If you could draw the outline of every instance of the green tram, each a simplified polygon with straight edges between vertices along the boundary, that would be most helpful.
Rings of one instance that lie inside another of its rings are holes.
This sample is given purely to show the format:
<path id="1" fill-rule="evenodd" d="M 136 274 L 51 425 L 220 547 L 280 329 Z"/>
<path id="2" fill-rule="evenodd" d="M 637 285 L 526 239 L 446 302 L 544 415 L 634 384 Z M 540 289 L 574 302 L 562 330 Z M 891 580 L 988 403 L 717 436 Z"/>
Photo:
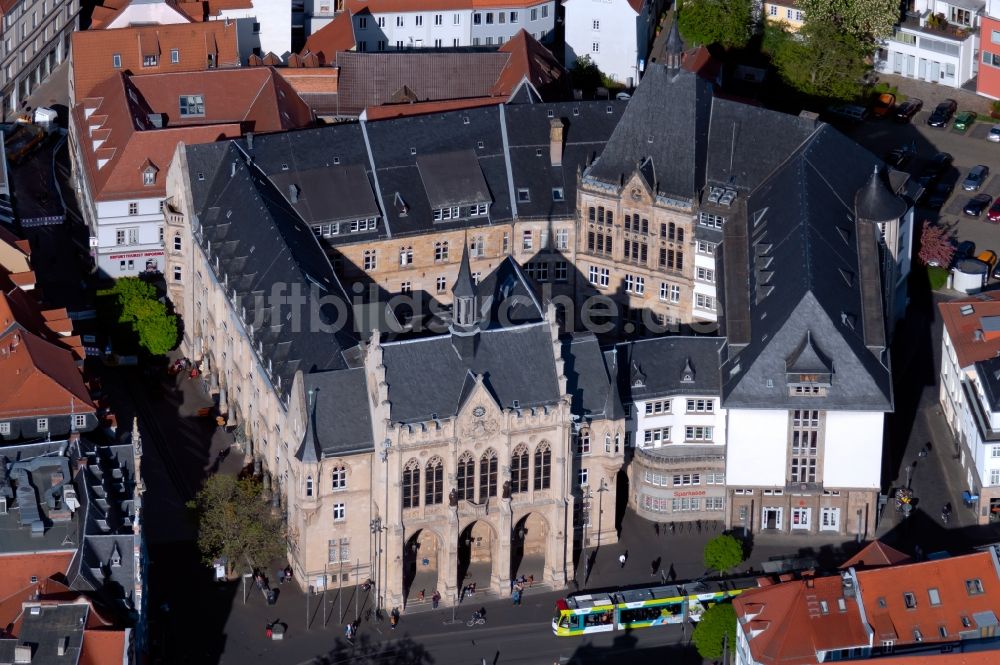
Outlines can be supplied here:
<path id="1" fill-rule="evenodd" d="M 554 634 L 560 637 L 682 623 L 686 621 L 698 621 L 705 610 L 718 603 L 736 596 L 745 590 L 756 587 L 756 577 L 720 582 L 696 582 L 619 591 L 580 594 L 557 600 L 552 625 Z"/>

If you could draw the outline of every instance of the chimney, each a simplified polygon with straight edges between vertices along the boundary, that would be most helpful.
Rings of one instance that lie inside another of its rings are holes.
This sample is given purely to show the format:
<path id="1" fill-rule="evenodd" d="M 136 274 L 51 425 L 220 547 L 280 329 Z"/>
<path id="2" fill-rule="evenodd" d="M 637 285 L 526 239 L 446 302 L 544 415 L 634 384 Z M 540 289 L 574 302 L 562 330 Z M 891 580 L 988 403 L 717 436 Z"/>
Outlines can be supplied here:
<path id="1" fill-rule="evenodd" d="M 60 638 L 57 644 L 57 656 L 65 656 L 68 647 L 69 637 L 63 636 L 65 637 Z"/>
<path id="2" fill-rule="evenodd" d="M 560 166 L 562 161 L 564 136 L 564 128 L 562 119 L 554 118 L 550 120 L 550 161 L 553 166 Z"/>
<path id="3" fill-rule="evenodd" d="M 32 662 L 32 651 L 30 645 L 16 645 L 14 651 L 14 663 L 19 664 L 28 664 Z"/>
<path id="4" fill-rule="evenodd" d="M 247 132 L 245 136 L 246 140 L 247 146 L 248 151 L 253 151 L 254 143 L 254 136 L 253 132 Z"/>
<path id="5" fill-rule="evenodd" d="M 288 187 L 288 198 L 290 203 L 294 204 L 298 203 L 299 189 L 295 184 L 289 184 Z"/>

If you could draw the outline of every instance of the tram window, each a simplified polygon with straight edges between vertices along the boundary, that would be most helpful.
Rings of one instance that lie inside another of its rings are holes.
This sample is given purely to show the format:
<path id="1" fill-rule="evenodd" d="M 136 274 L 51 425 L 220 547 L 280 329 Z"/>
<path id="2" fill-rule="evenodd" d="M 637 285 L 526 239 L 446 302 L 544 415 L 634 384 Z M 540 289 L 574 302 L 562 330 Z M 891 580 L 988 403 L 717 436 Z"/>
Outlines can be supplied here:
<path id="1" fill-rule="evenodd" d="M 568 628 L 570 619 L 569 615 L 562 615 L 559 620 L 558 624 L 560 628 Z"/>
<path id="2" fill-rule="evenodd" d="M 585 616 L 585 627 L 610 624 L 612 612 L 609 610 L 607 611 L 591 613 Z"/>

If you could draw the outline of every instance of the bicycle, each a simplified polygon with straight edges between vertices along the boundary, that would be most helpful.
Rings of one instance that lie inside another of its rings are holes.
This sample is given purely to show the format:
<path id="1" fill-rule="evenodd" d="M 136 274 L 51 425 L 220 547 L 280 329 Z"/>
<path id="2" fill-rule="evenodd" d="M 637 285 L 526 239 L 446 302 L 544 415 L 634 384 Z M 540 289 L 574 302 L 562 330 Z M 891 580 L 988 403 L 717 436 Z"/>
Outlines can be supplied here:
<path id="1" fill-rule="evenodd" d="M 485 625 L 486 621 L 485 617 L 480 614 L 480 612 L 475 612 L 472 616 L 466 623 L 467 627 L 472 627 L 476 625 Z"/>

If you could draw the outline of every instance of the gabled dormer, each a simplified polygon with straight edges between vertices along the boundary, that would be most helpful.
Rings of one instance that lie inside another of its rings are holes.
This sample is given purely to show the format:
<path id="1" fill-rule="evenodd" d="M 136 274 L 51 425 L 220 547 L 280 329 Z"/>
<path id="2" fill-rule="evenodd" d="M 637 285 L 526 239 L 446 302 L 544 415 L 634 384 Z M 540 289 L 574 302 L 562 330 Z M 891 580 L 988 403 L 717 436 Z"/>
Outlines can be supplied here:
<path id="1" fill-rule="evenodd" d="M 157 174 L 159 169 L 147 158 L 140 168 L 142 174 L 143 184 L 145 186 L 153 186 L 157 184 Z"/>

